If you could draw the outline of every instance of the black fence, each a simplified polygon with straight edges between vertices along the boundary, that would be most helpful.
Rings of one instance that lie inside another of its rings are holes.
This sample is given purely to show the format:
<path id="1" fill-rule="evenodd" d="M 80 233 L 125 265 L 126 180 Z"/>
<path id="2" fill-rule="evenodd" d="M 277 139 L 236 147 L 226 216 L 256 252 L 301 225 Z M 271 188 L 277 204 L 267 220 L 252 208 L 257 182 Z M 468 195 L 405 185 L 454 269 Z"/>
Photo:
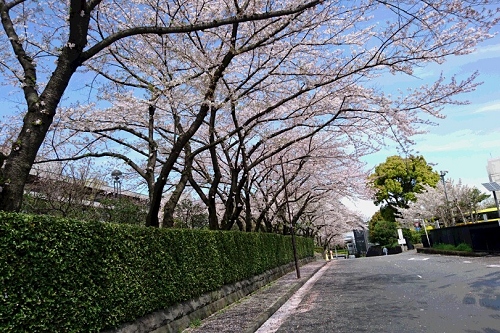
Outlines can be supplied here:
<path id="1" fill-rule="evenodd" d="M 440 243 L 443 244 L 451 244 L 455 246 L 459 245 L 461 243 L 465 243 L 470 245 L 475 252 L 500 252 L 500 227 L 498 222 L 484 222 L 482 223 L 471 224 L 460 226 L 450 227 L 431 230 L 429 234 L 431 245 Z"/>

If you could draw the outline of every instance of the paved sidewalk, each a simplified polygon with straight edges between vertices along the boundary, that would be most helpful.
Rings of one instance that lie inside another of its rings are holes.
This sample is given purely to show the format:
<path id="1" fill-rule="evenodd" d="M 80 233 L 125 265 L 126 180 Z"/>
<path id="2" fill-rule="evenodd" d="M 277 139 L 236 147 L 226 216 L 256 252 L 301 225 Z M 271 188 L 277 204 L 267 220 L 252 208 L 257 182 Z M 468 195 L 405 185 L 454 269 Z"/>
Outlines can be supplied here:
<path id="1" fill-rule="evenodd" d="M 234 332 L 253 333 L 297 291 L 308 280 L 326 263 L 324 260 L 319 259 L 300 267 L 301 278 L 297 279 L 295 270 L 287 274 L 240 300 L 230 305 L 224 309 L 202 321 L 201 325 L 195 328 L 189 328 L 182 332 L 225 333 Z"/>

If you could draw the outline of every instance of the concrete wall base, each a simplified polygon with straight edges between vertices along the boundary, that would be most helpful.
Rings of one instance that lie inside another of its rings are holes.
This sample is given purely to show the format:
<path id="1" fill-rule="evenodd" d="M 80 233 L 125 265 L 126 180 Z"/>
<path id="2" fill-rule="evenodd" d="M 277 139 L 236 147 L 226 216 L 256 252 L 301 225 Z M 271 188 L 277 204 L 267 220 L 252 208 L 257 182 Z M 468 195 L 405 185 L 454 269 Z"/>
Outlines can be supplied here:
<path id="1" fill-rule="evenodd" d="M 116 329 L 107 331 L 104 333 L 141 333 L 146 332 L 157 333 L 178 332 L 188 327 L 190 323 L 197 319 L 203 319 L 231 304 L 295 269 L 294 262 L 269 270 L 261 274 L 248 279 L 224 286 L 219 290 L 204 294 L 198 297 L 152 313 L 140 318 L 133 322 L 125 323 Z M 315 260 L 314 256 L 300 260 L 300 264 L 302 265 Z"/>
<path id="2" fill-rule="evenodd" d="M 450 255 L 457 256 L 478 257 L 482 257 L 488 255 L 488 253 L 480 252 L 471 252 L 457 251 L 445 250 L 441 250 L 430 248 L 417 248 L 417 253 L 432 254 Z"/>

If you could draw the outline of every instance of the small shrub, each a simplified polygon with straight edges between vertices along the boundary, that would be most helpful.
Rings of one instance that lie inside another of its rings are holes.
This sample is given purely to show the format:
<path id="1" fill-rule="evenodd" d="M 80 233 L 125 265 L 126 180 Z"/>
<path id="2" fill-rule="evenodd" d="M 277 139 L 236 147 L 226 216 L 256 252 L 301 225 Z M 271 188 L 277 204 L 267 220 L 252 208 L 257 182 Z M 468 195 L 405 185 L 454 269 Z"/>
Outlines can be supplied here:
<path id="1" fill-rule="evenodd" d="M 457 251 L 472 252 L 473 251 L 469 244 L 463 243 L 459 244 L 456 248 L 456 252 Z"/>
<path id="2" fill-rule="evenodd" d="M 450 244 L 436 244 L 432 247 L 435 249 L 441 250 L 454 251 L 471 252 L 473 251 L 471 247 L 467 244 L 466 243 L 462 243 L 455 247 L 454 245 Z"/>
<path id="3" fill-rule="evenodd" d="M 451 244 L 443 244 L 439 243 L 434 245 L 433 246 L 434 249 L 443 250 L 453 251 L 455 250 L 455 246 Z"/>

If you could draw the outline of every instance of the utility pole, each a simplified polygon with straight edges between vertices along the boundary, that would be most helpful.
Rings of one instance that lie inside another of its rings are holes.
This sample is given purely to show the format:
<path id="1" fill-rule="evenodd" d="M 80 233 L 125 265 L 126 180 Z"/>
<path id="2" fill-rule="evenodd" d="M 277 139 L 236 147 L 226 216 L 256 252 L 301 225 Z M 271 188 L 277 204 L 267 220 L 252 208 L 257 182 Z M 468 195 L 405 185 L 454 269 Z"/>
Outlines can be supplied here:
<path id="1" fill-rule="evenodd" d="M 296 272 L 297 276 L 297 279 L 300 279 L 300 271 L 296 247 L 295 236 L 294 225 L 291 214 L 289 205 L 287 187 L 287 183 L 284 170 L 282 156 L 280 156 L 281 167 L 284 184 L 284 191 L 285 197 L 288 216 L 290 222 L 290 226 L 292 241 L 292 245 L 295 263 Z"/>

